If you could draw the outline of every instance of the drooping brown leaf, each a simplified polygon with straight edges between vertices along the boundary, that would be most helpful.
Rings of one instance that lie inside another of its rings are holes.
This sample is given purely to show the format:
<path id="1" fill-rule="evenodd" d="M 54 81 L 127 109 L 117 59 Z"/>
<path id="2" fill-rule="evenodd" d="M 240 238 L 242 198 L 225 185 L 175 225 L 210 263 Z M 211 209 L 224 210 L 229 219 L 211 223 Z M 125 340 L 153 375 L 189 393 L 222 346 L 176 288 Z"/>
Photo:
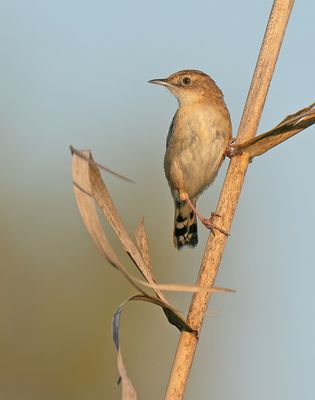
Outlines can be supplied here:
<path id="1" fill-rule="evenodd" d="M 142 282 L 131 275 L 117 256 L 110 244 L 106 236 L 98 216 L 96 209 L 95 201 L 93 197 L 93 192 L 89 176 L 89 167 L 90 163 L 88 162 L 90 155 L 90 151 L 82 151 L 81 156 L 78 156 L 78 151 L 73 151 L 72 167 L 72 171 L 74 187 L 74 191 L 77 203 L 81 216 L 86 228 L 100 251 L 110 263 L 112 265 L 123 273 L 125 277 L 138 291 L 144 295 L 146 294 L 142 287 L 143 286 Z"/>
<path id="2" fill-rule="evenodd" d="M 97 215 L 91 184 L 89 177 L 89 166 L 88 162 L 83 161 L 81 157 L 78 156 L 77 152 L 73 152 L 72 165 L 72 174 L 74 185 L 74 192 L 78 207 L 83 221 L 89 233 L 101 252 L 114 267 L 119 268 L 121 263 L 108 241 Z M 90 151 L 82 151 L 81 154 L 89 159 L 90 155 Z"/>
<path id="3" fill-rule="evenodd" d="M 291 115 L 289 115 L 274 128 L 267 132 L 245 142 L 240 144 L 236 144 L 234 150 L 232 150 L 233 154 L 239 154 L 237 153 L 247 152 L 252 160 L 255 157 L 263 154 L 272 148 L 295 135 L 315 123 L 315 102 L 309 106 Z"/>
<path id="4" fill-rule="evenodd" d="M 142 217 L 140 222 L 136 230 L 135 235 L 136 241 L 141 254 L 144 261 L 149 269 L 152 270 L 152 265 L 150 256 L 149 251 L 148 240 L 144 224 L 144 218 Z"/>
<path id="5" fill-rule="evenodd" d="M 136 266 L 155 292 L 158 297 L 166 303 L 168 303 L 165 296 L 157 286 L 156 280 L 152 273 L 152 269 L 148 267 L 136 245 L 133 242 L 124 226 L 116 209 L 98 168 L 95 164 L 90 163 L 88 164 L 89 172 L 89 179 L 90 179 L 93 196 L 98 204 L 105 217 L 118 237 L 124 249 Z"/>

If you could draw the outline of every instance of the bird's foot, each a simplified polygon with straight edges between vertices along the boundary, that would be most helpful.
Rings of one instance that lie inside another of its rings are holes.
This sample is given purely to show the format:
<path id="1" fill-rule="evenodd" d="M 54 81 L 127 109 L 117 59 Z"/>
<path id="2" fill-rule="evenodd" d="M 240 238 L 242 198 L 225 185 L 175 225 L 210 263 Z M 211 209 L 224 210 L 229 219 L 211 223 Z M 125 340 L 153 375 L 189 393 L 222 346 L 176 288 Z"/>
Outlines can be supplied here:
<path id="1" fill-rule="evenodd" d="M 230 235 L 228 232 L 214 224 L 214 221 L 215 217 L 220 217 L 222 216 L 214 212 L 212 212 L 210 218 L 207 218 L 200 214 L 199 212 L 191 201 L 188 195 L 187 194 L 183 194 L 182 196 L 182 200 L 187 202 L 190 206 L 193 211 L 194 211 L 201 222 L 206 228 L 210 230 L 213 235 L 215 236 L 215 230 L 216 230 L 228 237 Z"/>
<path id="2" fill-rule="evenodd" d="M 215 225 L 214 221 L 215 217 L 220 217 L 222 216 L 214 212 L 212 212 L 210 218 L 206 218 L 204 217 L 200 218 L 201 221 L 205 227 L 209 229 L 214 236 L 215 236 L 216 232 L 215 232 L 216 230 L 220 232 L 226 236 L 230 236 L 230 234 L 228 232 L 221 228 L 216 225 Z"/>
<path id="3" fill-rule="evenodd" d="M 237 143 L 235 143 L 236 139 L 237 138 L 231 138 L 231 139 L 226 149 L 225 150 L 224 155 L 229 158 L 231 158 L 237 155 L 241 154 L 241 150 L 239 148 Z"/>

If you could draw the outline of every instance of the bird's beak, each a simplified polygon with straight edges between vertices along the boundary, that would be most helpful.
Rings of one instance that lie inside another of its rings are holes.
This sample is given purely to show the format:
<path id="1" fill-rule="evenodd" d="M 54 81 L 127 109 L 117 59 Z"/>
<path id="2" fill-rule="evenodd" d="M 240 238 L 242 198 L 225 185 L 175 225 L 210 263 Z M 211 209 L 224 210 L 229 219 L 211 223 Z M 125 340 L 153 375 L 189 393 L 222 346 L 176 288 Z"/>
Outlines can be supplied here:
<path id="1" fill-rule="evenodd" d="M 164 86 L 168 87 L 171 86 L 170 83 L 169 83 L 167 78 L 165 79 L 153 79 L 148 81 L 148 83 L 150 83 Z"/>

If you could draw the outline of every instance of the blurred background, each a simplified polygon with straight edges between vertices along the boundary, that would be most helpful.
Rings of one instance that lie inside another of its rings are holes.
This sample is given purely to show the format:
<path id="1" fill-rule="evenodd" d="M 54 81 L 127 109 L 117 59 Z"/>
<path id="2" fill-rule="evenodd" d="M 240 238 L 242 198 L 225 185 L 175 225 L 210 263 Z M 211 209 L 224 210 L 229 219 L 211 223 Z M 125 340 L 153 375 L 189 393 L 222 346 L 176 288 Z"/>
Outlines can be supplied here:
<path id="1" fill-rule="evenodd" d="M 195 250 L 176 251 L 172 244 L 173 205 L 162 167 L 168 126 L 177 107 L 176 100 L 164 89 L 147 84 L 147 80 L 166 76 L 183 68 L 200 69 L 209 73 L 223 90 L 236 133 L 272 2 L 252 2 L 186 1 L 134 2 L 2 0 L 0 4 L 1 85 L 0 98 L 1 183 L 0 354 L 0 400 L 92 400 L 120 398 L 120 388 L 114 385 L 118 376 L 110 328 L 114 308 L 135 291 L 100 255 L 83 227 L 73 195 L 69 145 L 91 149 L 99 162 L 133 179 L 137 184 L 129 184 L 104 173 L 104 178 L 129 231 L 133 233 L 144 214 L 156 276 L 162 282 L 195 283 L 208 232 L 199 226 L 200 243 Z M 216 294 L 211 301 L 187 389 L 186 399 L 309 399 L 313 397 L 313 371 L 315 359 L 314 256 L 315 193 L 313 151 L 315 144 L 315 127 L 310 128 L 253 162 L 249 170 L 216 285 L 236 289 L 236 294 Z M 311 0 L 296 2 L 289 24 L 259 128 L 260 133 L 270 129 L 286 116 L 313 102 L 315 85 L 313 44 L 315 3 Z M 122 318 L 121 345 L 128 370 L 141 399 L 159 400 L 163 398 L 179 334 L 166 320 L 160 309 L 148 304 L 134 303 L 127 306 Z M 199 203 L 202 212 L 208 214 L 215 208 L 227 165 L 226 161 L 214 185 L 205 193 Z M 170 294 L 169 299 L 185 314 L 190 301 L 189 294 Z M 119 244 L 104 223 L 114 248 L 122 255 Z"/>

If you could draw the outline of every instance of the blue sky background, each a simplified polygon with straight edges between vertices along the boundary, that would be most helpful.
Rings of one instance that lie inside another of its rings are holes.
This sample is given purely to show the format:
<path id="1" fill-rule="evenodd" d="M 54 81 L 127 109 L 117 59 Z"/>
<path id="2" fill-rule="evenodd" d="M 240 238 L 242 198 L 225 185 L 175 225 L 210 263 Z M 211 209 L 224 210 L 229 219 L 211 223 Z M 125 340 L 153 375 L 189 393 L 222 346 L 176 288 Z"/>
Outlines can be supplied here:
<path id="1" fill-rule="evenodd" d="M 170 93 L 146 83 L 149 79 L 163 77 L 183 68 L 197 68 L 209 73 L 223 90 L 236 133 L 272 2 L 174 1 L 170 2 L 36 1 L 2 0 L 0 4 L 1 47 L 0 110 L 1 117 L 0 198 L 1 237 L 0 366 L 0 397 L 9 400 L 69 400 L 118 399 L 120 395 L 115 383 L 117 372 L 110 330 L 111 317 L 117 305 L 135 291 L 100 256 L 81 223 L 72 192 L 69 145 L 91 149 L 98 161 L 136 180 L 135 185 L 104 176 L 128 229 L 133 233 L 140 218 L 144 214 L 156 274 L 161 282 L 195 282 L 208 232 L 200 227 L 200 243 L 197 249 L 178 252 L 172 246 L 173 205 L 162 167 L 167 130 L 177 103 Z M 250 166 L 216 285 L 236 289 L 237 293 L 215 295 L 210 304 L 187 390 L 186 399 L 281 399 L 312 398 L 315 354 L 314 270 L 314 165 L 315 127 L 311 128 L 259 158 Z M 313 102 L 315 85 L 313 40 L 315 3 L 310 0 L 295 3 L 258 132 L 269 130 L 287 115 Z M 178 337 L 177 331 L 167 324 L 161 311 L 146 304 L 131 304 L 126 310 L 122 324 L 122 346 L 129 372 L 142 399 L 158 400 L 163 397 Z M 226 168 L 226 161 L 215 184 L 203 196 L 199 204 L 204 214 L 214 210 Z M 170 294 L 170 299 L 185 313 L 190 300 L 187 294 Z M 120 251 L 114 237 L 109 233 L 116 249 Z"/>

